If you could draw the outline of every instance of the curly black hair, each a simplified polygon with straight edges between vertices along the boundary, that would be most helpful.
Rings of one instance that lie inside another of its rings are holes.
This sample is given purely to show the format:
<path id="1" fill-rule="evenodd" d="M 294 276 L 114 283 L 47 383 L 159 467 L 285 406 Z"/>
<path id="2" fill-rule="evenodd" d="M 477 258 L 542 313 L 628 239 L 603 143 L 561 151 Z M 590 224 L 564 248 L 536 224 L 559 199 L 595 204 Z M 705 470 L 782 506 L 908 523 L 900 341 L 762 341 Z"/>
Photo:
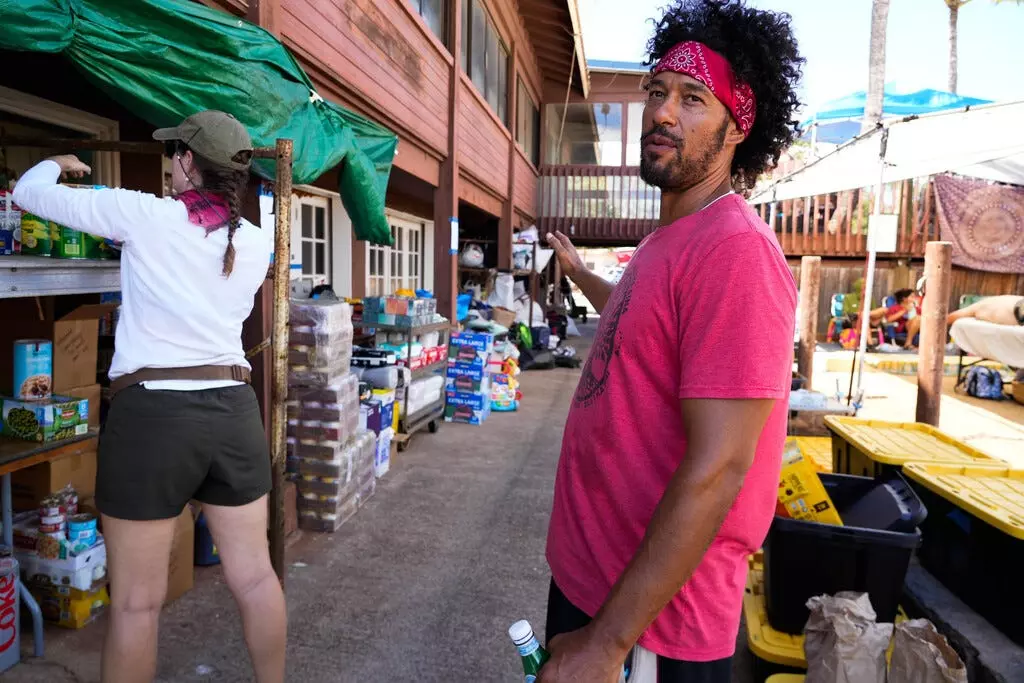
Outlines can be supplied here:
<path id="1" fill-rule="evenodd" d="M 661 20 L 654 20 L 655 33 L 648 43 L 648 64 L 652 67 L 675 45 L 688 40 L 701 42 L 727 59 L 738 79 L 751 85 L 756 98 L 755 122 L 747 138 L 737 147 L 731 169 L 733 180 L 739 190 L 752 188 L 761 174 L 774 167 L 783 151 L 793 143 L 798 129 L 795 113 L 800 104 L 795 89 L 801 76 L 804 59 L 800 56 L 791 25 L 791 15 L 749 8 L 743 0 L 677 0 L 666 8 Z"/>

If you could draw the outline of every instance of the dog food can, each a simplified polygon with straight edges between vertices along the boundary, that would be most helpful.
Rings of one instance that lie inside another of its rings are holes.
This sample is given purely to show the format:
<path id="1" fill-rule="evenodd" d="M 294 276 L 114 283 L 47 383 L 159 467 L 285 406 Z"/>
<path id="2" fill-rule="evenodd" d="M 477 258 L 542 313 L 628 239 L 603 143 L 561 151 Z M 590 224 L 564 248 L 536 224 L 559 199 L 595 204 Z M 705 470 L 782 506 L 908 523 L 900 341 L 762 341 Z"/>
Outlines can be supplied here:
<path id="1" fill-rule="evenodd" d="M 25 400 L 39 400 L 49 398 L 51 394 L 52 384 L 53 356 L 52 344 L 49 340 L 31 339 L 15 340 L 13 348 L 13 369 L 14 383 L 13 392 L 16 397 Z"/>
<path id="2" fill-rule="evenodd" d="M 52 236 L 49 222 L 31 213 L 23 212 L 21 219 L 21 251 L 22 255 L 50 256 L 52 248 Z"/>
<path id="3" fill-rule="evenodd" d="M 68 518 L 69 531 L 72 533 L 87 532 L 94 532 L 97 528 L 97 520 L 94 515 L 86 513 L 70 515 Z"/>

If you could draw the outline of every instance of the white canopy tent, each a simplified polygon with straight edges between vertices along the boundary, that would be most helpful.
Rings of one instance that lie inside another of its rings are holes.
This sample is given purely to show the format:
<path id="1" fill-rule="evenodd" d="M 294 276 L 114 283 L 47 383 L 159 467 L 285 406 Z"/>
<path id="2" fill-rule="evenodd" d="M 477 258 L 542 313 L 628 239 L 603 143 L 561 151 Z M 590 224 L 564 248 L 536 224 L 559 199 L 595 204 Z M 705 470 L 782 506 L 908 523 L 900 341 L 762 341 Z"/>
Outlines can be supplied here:
<path id="1" fill-rule="evenodd" d="M 840 146 L 832 152 L 754 193 L 749 202 L 753 204 L 773 203 L 787 200 L 876 186 L 873 222 L 881 218 L 881 199 L 885 184 L 947 172 L 1024 186 L 1024 129 L 1019 125 L 1024 119 L 1024 101 L 973 106 L 962 109 L 884 121 L 876 128 Z M 872 229 L 869 233 L 869 247 L 863 310 L 870 310 L 877 247 L 873 246 L 871 237 L 878 233 Z M 860 391 L 868 332 L 868 315 L 862 315 L 858 359 L 856 365 L 856 394 Z"/>
<path id="2" fill-rule="evenodd" d="M 883 122 L 879 127 L 852 140 L 819 159 L 758 191 L 749 200 L 752 205 L 874 186 L 880 182 L 888 183 L 951 171 L 964 175 L 1024 186 L 1024 128 L 1019 123 L 1024 120 L 1024 101 L 985 105 Z M 884 169 L 880 176 L 879 159 L 884 159 Z"/>

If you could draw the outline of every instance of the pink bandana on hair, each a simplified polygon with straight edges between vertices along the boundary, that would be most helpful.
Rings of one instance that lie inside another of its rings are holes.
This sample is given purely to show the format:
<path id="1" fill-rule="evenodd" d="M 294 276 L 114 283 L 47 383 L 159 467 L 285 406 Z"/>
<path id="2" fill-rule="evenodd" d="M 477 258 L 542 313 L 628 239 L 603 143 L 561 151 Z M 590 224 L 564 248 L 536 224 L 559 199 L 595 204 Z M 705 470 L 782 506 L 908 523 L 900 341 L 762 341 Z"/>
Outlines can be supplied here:
<path id="1" fill-rule="evenodd" d="M 754 123 L 756 112 L 756 103 L 753 91 L 747 83 L 737 81 L 731 66 L 724 57 L 701 43 L 694 41 L 684 41 L 670 49 L 652 70 L 652 76 L 667 71 L 688 75 L 704 84 L 714 95 L 732 114 L 744 136 L 748 135 Z"/>

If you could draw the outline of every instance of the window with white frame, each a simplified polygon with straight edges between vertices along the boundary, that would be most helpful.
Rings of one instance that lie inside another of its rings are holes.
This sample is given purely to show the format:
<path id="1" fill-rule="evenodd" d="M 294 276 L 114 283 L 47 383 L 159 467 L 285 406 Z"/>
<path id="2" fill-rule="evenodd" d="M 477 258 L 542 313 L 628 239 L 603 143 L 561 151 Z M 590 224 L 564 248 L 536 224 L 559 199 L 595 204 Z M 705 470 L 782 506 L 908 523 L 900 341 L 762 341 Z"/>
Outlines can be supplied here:
<path id="1" fill-rule="evenodd" d="M 367 293 L 371 296 L 383 296 L 401 289 L 415 290 L 424 287 L 424 275 L 425 223 L 390 217 L 393 245 L 389 247 L 369 245 L 367 253 Z"/>
<path id="2" fill-rule="evenodd" d="M 311 196 L 298 196 L 298 217 L 300 225 L 300 252 L 302 277 L 311 279 L 314 285 L 330 284 L 331 278 L 330 202 L 326 198 Z"/>

